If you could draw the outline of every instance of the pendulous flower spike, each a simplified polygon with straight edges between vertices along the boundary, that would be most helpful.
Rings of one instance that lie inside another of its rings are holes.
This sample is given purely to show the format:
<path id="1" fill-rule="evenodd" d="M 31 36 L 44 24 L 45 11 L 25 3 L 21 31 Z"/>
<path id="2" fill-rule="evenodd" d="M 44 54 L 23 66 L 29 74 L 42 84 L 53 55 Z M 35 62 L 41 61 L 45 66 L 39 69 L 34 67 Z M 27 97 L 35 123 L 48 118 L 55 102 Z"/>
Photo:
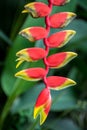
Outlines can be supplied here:
<path id="1" fill-rule="evenodd" d="M 76 16 L 76 14 L 71 12 L 62 12 L 54 14 L 53 15 L 49 17 L 50 25 L 50 27 L 55 28 L 62 28 L 68 25 Z"/>
<path id="2" fill-rule="evenodd" d="M 32 27 L 24 29 L 18 33 L 30 41 L 33 42 L 37 40 L 39 40 L 45 38 L 47 35 L 47 30 L 45 28 L 41 27 Z"/>
<path id="3" fill-rule="evenodd" d="M 54 68 L 60 68 L 64 66 L 73 59 L 77 56 L 77 53 L 71 52 L 59 52 L 61 53 L 57 53 L 52 55 L 47 58 L 47 60 L 49 67 Z"/>
<path id="4" fill-rule="evenodd" d="M 40 2 L 33 2 L 31 3 L 30 3 L 24 6 L 25 8 L 26 9 L 21 12 L 24 13 L 31 13 L 32 16 L 36 18 L 39 17 L 44 17 L 48 15 L 49 15 L 49 14 L 51 11 L 52 10 L 48 7 L 49 6 L 44 3 Z"/>
<path id="5" fill-rule="evenodd" d="M 15 74 L 15 76 L 23 79 L 29 81 L 38 81 L 42 79 L 43 79 L 44 76 L 46 72 L 45 73 L 45 69 L 41 68 L 30 68 L 28 69 L 27 69 L 20 71 Z"/>
<path id="6" fill-rule="evenodd" d="M 48 0 L 48 5 L 44 3 L 40 2 L 33 2 L 28 4 L 24 6 L 25 9 L 21 12 L 24 13 L 29 13 L 34 17 L 36 18 L 41 17 L 45 17 L 45 22 L 46 26 L 44 27 L 45 28 L 36 26 L 37 27 L 30 27 L 23 30 L 18 33 L 22 35 L 22 36 L 26 38 L 30 41 L 33 42 L 43 39 L 44 47 L 45 48 L 36 48 L 38 47 L 31 48 L 27 48 L 20 51 L 16 53 L 18 63 L 17 63 L 16 67 L 17 67 L 25 61 L 30 62 L 36 61 L 42 59 L 45 66 L 45 68 L 39 68 L 41 67 L 35 68 L 30 68 L 20 71 L 15 74 L 15 76 L 23 79 L 29 81 L 34 81 L 43 80 L 45 87 L 41 92 L 38 97 L 34 108 L 34 119 L 40 116 L 40 125 L 42 125 L 46 119 L 50 110 L 51 104 L 51 96 L 50 89 L 56 90 L 60 90 L 76 84 L 76 82 L 68 78 L 63 77 L 59 76 L 51 76 L 47 77 L 47 75 L 49 71 L 50 68 L 58 68 L 62 67 L 68 63 L 70 61 L 77 56 L 77 54 L 73 52 L 62 52 L 50 55 L 51 56 L 48 56 L 50 47 L 51 48 L 59 48 L 63 46 L 74 36 L 76 32 L 73 30 L 66 30 L 58 32 L 49 36 L 50 32 L 50 28 L 61 28 L 66 26 L 75 18 L 76 14 L 71 12 L 62 12 L 51 15 L 50 14 L 52 11 L 52 7 L 55 6 L 61 6 L 69 2 L 69 0 Z"/>
<path id="7" fill-rule="evenodd" d="M 65 88 L 76 85 L 76 82 L 68 78 L 63 77 L 59 76 L 51 76 L 47 77 L 47 82 L 50 89 L 57 90 L 65 89 Z"/>

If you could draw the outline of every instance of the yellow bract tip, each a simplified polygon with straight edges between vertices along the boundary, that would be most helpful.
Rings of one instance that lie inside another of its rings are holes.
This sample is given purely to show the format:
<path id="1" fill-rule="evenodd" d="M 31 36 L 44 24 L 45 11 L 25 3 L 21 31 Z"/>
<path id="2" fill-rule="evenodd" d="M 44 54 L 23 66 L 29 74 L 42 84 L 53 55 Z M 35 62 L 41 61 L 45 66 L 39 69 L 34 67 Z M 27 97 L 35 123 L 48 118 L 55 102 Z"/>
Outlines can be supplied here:
<path id="1" fill-rule="evenodd" d="M 72 30 L 66 30 L 67 34 L 65 39 L 65 43 L 67 43 L 76 33 L 76 31 Z"/>
<path id="2" fill-rule="evenodd" d="M 70 79 L 69 78 L 66 82 L 67 86 L 72 86 L 76 85 L 76 82 L 74 80 Z"/>
<path id="3" fill-rule="evenodd" d="M 66 0 L 66 3 L 70 2 L 70 0 Z"/>
<path id="4" fill-rule="evenodd" d="M 21 12 L 23 13 L 28 13 L 28 11 L 26 9 Z"/>
<path id="5" fill-rule="evenodd" d="M 70 35 L 75 35 L 76 33 L 76 31 L 74 30 L 67 30 L 67 34 Z"/>
<path id="6" fill-rule="evenodd" d="M 40 116 L 40 125 L 42 125 L 45 121 L 47 117 L 46 113 L 43 111 L 45 110 L 41 111 Z"/>
<path id="7" fill-rule="evenodd" d="M 34 119 L 36 119 L 40 114 L 40 125 L 42 125 L 46 119 L 47 117 L 46 112 L 45 114 L 43 106 L 39 106 L 41 107 L 34 108 Z"/>
<path id="8" fill-rule="evenodd" d="M 23 79 L 27 79 L 27 75 L 26 74 L 23 70 L 18 72 L 15 74 L 15 76 Z"/>
<path id="9" fill-rule="evenodd" d="M 78 54 L 74 52 L 67 52 L 66 51 L 68 60 L 71 60 L 77 56 Z"/>
<path id="10" fill-rule="evenodd" d="M 64 84 L 59 87 L 58 86 L 56 90 L 61 90 L 69 87 L 72 86 L 76 85 L 76 82 L 74 80 L 67 78 L 67 79 Z"/>
<path id="11" fill-rule="evenodd" d="M 17 69 L 20 65 L 20 63 L 21 65 L 24 61 L 25 60 L 21 60 L 17 63 L 16 67 Z"/>
<path id="12" fill-rule="evenodd" d="M 76 17 L 76 14 L 72 12 L 68 12 L 68 17 Z"/>
<path id="13" fill-rule="evenodd" d="M 31 2 L 33 3 L 29 3 L 24 6 L 26 8 L 33 7 L 36 2 Z"/>

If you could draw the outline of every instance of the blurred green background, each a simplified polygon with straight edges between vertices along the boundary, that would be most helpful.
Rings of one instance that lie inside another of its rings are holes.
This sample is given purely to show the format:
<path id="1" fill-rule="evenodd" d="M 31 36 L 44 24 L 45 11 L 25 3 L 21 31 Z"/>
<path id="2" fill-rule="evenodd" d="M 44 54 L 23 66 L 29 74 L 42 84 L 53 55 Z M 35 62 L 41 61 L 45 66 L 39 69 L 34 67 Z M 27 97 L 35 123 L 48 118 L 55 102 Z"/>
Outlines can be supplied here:
<path id="1" fill-rule="evenodd" d="M 51 91 L 52 95 L 53 103 L 49 114 L 47 119 L 44 124 L 40 127 L 38 119 L 34 120 L 33 117 L 33 108 L 37 97 L 39 93 L 43 88 L 44 86 L 43 82 L 28 82 L 14 77 L 14 74 L 19 70 L 29 67 L 39 66 L 43 66 L 43 62 L 39 61 L 34 63 L 24 63 L 17 69 L 15 68 L 16 64 L 15 59 L 16 61 L 16 55 L 15 57 L 16 52 L 23 48 L 37 46 L 42 47 L 43 45 L 42 40 L 35 43 L 30 42 L 24 38 L 18 35 L 18 32 L 22 29 L 31 26 L 45 26 L 44 18 L 40 18 L 36 19 L 32 18 L 29 14 L 20 14 L 26 4 L 35 0 L 8 0 L 4 1 L 0 0 L 0 126 L 1 128 L 3 123 L 3 130 L 87 130 L 87 0 L 71 0 L 71 2 L 64 6 L 60 7 L 53 7 L 52 13 L 60 12 L 64 11 L 75 12 L 77 16 L 68 26 L 62 29 L 71 29 L 76 30 L 76 34 L 72 40 L 65 46 L 60 49 L 54 49 L 50 51 L 50 54 L 55 53 L 59 51 L 73 51 L 78 53 L 78 57 L 73 60 L 67 65 L 63 68 L 56 70 L 50 70 L 49 75 L 59 75 L 68 77 L 76 81 L 77 83 L 76 87 L 72 87 L 59 91 Z M 60 30 L 58 29 L 51 29 L 51 34 Z M 48 0 L 37 0 L 40 1 L 45 2 Z"/>

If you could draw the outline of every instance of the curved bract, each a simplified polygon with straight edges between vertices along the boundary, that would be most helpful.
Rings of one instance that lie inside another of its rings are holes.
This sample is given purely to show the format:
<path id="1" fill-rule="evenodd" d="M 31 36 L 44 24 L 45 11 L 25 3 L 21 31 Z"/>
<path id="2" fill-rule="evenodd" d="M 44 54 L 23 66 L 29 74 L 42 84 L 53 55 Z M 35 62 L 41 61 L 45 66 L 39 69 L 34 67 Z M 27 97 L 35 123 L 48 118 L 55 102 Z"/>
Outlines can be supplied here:
<path id="1" fill-rule="evenodd" d="M 33 2 L 28 4 L 27 4 L 24 6 L 25 8 L 26 9 L 21 12 L 24 13 L 30 13 L 33 17 L 37 18 L 38 17 L 44 17 L 48 15 L 49 15 L 49 14 L 51 11 L 52 10 L 48 7 L 49 6 L 41 2 Z"/>

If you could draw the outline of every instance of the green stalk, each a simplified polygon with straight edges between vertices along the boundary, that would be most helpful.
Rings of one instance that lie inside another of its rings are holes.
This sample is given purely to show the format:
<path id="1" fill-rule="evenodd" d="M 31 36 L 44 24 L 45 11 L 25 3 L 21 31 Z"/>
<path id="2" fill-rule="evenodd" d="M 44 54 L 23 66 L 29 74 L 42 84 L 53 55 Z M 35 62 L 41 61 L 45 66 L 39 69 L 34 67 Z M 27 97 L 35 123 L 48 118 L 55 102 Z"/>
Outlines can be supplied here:
<path id="1" fill-rule="evenodd" d="M 4 122 L 8 114 L 15 99 L 19 94 L 18 92 L 20 91 L 21 84 L 20 80 L 22 79 L 18 80 L 17 81 L 14 86 L 15 89 L 14 90 L 8 98 L 6 103 L 3 109 L 0 119 L 0 130 L 4 129 L 3 128 Z"/>
<path id="2" fill-rule="evenodd" d="M 36 120 L 29 129 L 26 130 L 35 130 L 36 125 L 39 123 L 39 118 L 36 119 Z"/>

